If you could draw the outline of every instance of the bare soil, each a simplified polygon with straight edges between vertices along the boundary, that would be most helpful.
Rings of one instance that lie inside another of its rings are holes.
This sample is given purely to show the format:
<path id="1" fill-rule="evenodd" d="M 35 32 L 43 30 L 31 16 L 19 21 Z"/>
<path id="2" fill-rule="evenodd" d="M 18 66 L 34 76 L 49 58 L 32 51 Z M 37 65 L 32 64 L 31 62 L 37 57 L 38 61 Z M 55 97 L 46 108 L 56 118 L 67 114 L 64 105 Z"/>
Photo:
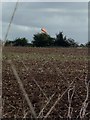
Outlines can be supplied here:
<path id="1" fill-rule="evenodd" d="M 86 91 L 85 80 L 88 75 L 88 49 L 86 48 L 80 48 L 82 49 L 76 48 L 39 48 L 19 47 L 4 47 L 2 57 L 3 57 L 2 66 L 2 81 L 3 85 L 2 87 L 3 107 L 3 118 L 31 118 L 33 117 L 31 113 L 31 111 L 20 88 L 12 69 L 10 63 L 9 65 L 8 60 L 11 60 L 24 86 L 25 91 L 26 91 L 33 106 L 38 117 L 38 115 L 41 110 L 52 95 L 55 94 L 51 101 L 45 109 L 42 114 L 43 119 L 44 117 L 53 105 L 57 99 L 60 93 L 61 96 L 63 92 L 69 87 L 70 83 L 74 80 L 72 87 L 75 86 L 75 91 L 72 100 L 71 106 L 73 109 L 71 117 L 77 119 L 75 118 L 80 118 L 79 113 L 83 103 L 86 97 L 87 93 Z M 68 90 L 56 105 L 55 107 L 49 115 L 47 119 L 49 118 L 52 120 L 59 118 L 59 119 L 68 117 L 68 108 L 69 104 L 68 99 Z M 90 119 L 90 94 L 89 92 L 88 105 L 86 110 L 85 119 Z M 42 93 L 33 80 L 33 79 L 37 81 L 43 91 L 43 93 Z M 90 90 L 90 85 L 89 88 Z"/>

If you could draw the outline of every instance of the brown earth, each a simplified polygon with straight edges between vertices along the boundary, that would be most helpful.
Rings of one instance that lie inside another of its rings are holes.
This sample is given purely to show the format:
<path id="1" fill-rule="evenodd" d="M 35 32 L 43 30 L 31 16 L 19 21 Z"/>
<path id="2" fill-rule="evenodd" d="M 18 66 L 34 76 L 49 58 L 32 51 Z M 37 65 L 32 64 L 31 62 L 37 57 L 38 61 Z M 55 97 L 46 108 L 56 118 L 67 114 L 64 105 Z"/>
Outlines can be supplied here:
<path id="1" fill-rule="evenodd" d="M 32 116 L 31 111 L 25 99 L 14 74 L 12 70 L 11 66 L 8 62 L 8 60 L 12 60 L 12 64 L 13 63 L 18 74 L 24 86 L 25 91 L 26 91 L 38 117 L 39 111 L 43 108 L 47 101 L 46 97 L 49 99 L 53 94 L 55 94 L 51 101 L 45 109 L 42 115 L 45 116 L 50 109 L 58 98 L 59 94 L 62 95 L 63 92 L 69 87 L 70 83 L 74 80 L 72 87 L 75 86 L 75 91 L 72 100 L 71 106 L 73 109 L 72 114 L 72 118 L 80 118 L 79 113 L 83 103 L 86 97 L 86 90 L 85 81 L 86 77 L 88 74 L 88 50 L 85 48 L 39 48 L 19 47 L 4 47 L 2 57 L 3 57 L 2 66 L 2 80 L 3 85 L 2 87 L 3 107 L 3 118 L 24 118 L 26 113 L 26 118 L 31 118 Z M 48 117 L 52 120 L 59 118 L 59 119 L 63 118 L 67 118 L 69 102 L 68 104 L 68 91 L 67 91 L 57 104 Z M 88 106 L 87 106 L 85 118 L 90 119 L 90 93 L 87 103 L 88 101 Z M 46 96 L 44 96 L 33 80 L 33 79 L 37 81 Z"/>

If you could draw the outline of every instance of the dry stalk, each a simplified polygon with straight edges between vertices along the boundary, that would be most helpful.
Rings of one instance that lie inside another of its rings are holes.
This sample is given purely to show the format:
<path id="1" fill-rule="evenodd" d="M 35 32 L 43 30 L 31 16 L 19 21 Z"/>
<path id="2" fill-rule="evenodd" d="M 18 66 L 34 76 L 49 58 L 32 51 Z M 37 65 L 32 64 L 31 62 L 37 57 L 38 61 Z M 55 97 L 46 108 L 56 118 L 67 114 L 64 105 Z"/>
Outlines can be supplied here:
<path id="1" fill-rule="evenodd" d="M 45 116 L 43 120 L 47 119 L 49 115 L 53 110 L 55 107 L 65 94 L 74 82 L 74 79 L 70 84 L 68 88 L 62 93 L 62 95 L 59 94 L 59 95 L 53 106 L 52 106 Z"/>
<path id="2" fill-rule="evenodd" d="M 67 118 L 71 119 L 72 118 L 72 114 L 73 108 L 71 107 L 72 101 L 73 96 L 75 92 L 75 86 L 74 86 L 68 90 L 68 104 L 69 102 L 68 111 Z"/>
<path id="3" fill-rule="evenodd" d="M 87 80 L 87 76 L 86 75 L 85 82 L 86 90 L 87 94 L 86 92 L 86 97 L 83 103 L 82 102 L 82 107 L 81 107 L 79 115 L 81 119 L 84 119 L 86 115 L 86 111 L 88 104 L 89 92 L 89 87 L 90 81 Z"/>
<path id="4" fill-rule="evenodd" d="M 35 111 L 31 102 L 25 90 L 22 82 L 19 77 L 15 67 L 13 63 L 12 64 L 11 60 L 8 60 L 8 62 L 11 66 L 12 70 L 17 81 L 23 94 L 23 95 L 25 98 L 30 109 L 33 117 L 36 118 L 37 118 Z"/>
<path id="5" fill-rule="evenodd" d="M 6 116 L 10 114 L 15 110 L 13 110 L 7 113 L 3 114 L 2 118 L 6 118 Z"/>
<path id="6" fill-rule="evenodd" d="M 24 109 L 23 114 L 23 119 L 25 119 L 30 112 L 31 111 L 27 111 L 27 113 Z"/>
<path id="7" fill-rule="evenodd" d="M 50 102 L 54 96 L 56 94 L 53 94 L 49 99 L 45 105 L 40 112 L 38 116 L 38 118 L 42 117 L 41 118 L 44 116 L 41 116 L 43 112 Z"/>

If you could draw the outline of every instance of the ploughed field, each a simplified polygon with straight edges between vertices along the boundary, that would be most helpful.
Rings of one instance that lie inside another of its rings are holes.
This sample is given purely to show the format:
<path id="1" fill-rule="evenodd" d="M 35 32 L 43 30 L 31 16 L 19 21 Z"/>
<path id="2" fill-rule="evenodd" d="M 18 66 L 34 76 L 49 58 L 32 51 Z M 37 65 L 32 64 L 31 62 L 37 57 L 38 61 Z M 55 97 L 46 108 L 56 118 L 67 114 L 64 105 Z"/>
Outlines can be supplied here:
<path id="1" fill-rule="evenodd" d="M 35 117 L 29 105 L 29 101 L 32 105 L 37 118 L 39 118 L 46 119 L 51 118 L 51 120 L 65 118 L 79 118 L 90 119 L 90 94 L 88 90 L 90 89 L 87 78 L 88 76 L 88 49 L 86 48 L 39 48 L 19 47 L 4 47 L 3 50 L 2 55 L 3 59 L 2 64 L 2 79 L 3 87 L 2 85 L 3 111 L 3 118 L 31 118 Z M 21 81 L 21 84 L 23 84 L 23 88 L 25 92 L 27 92 L 24 94 L 18 82 L 19 77 Z M 29 100 L 27 103 L 27 99 L 23 96 L 27 93 Z M 16 70 L 17 76 L 15 73 Z"/>

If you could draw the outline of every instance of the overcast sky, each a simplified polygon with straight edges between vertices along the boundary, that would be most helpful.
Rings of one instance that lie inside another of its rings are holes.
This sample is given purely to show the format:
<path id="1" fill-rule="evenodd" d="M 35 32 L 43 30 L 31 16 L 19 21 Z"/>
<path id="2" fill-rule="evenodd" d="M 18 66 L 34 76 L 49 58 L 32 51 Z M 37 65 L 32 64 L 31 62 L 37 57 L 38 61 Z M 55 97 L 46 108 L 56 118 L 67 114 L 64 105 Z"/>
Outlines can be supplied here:
<path id="1" fill-rule="evenodd" d="M 88 40 L 88 2 L 49 2 L 27 2 L 19 2 L 18 8 L 15 14 L 13 22 L 11 26 L 10 33 L 9 31 L 8 39 L 13 40 L 18 37 L 26 37 L 30 42 L 33 38 L 33 34 L 35 34 L 41 31 L 41 28 L 46 28 L 47 32 L 53 37 L 55 37 L 55 34 L 59 33 L 59 31 L 63 31 L 63 32 L 68 38 L 72 38 L 79 43 L 86 43 Z M 4 2 L 2 5 L 2 27 L 3 31 L 2 32 L 3 38 L 4 38 L 11 16 L 15 6 L 15 3 L 13 2 Z"/>

